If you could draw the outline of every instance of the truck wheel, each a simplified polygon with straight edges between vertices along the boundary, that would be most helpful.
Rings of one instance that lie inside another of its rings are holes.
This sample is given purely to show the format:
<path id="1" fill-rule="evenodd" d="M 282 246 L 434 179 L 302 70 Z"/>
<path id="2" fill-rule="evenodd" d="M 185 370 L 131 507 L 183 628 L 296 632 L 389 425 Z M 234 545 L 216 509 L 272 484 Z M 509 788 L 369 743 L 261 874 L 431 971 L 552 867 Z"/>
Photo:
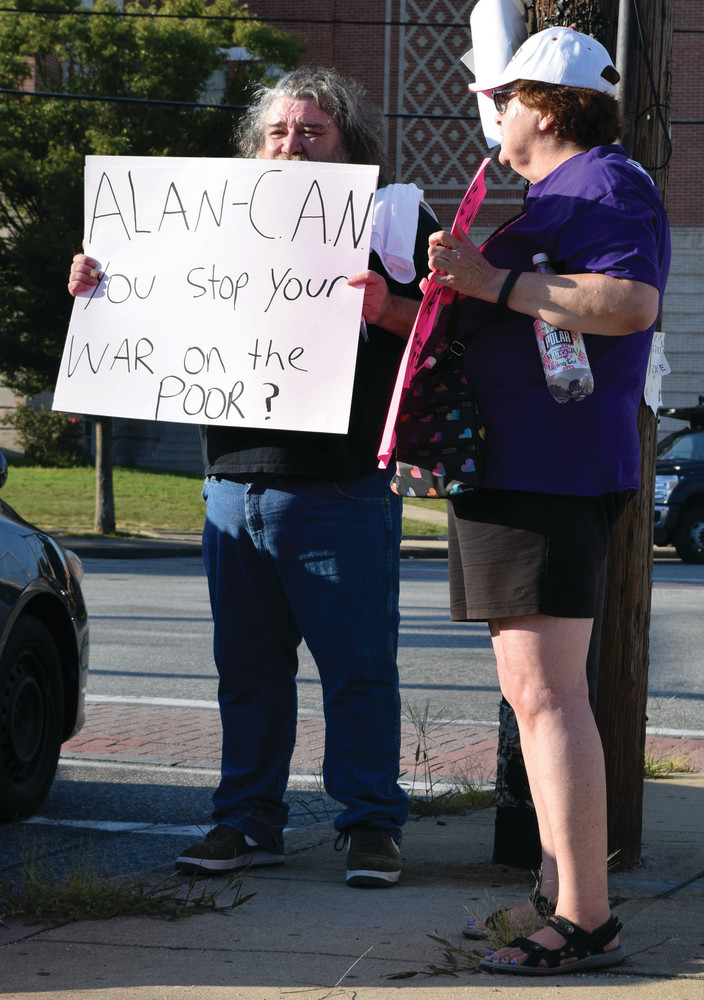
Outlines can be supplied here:
<path id="1" fill-rule="evenodd" d="M 674 533 L 674 544 L 678 555 L 686 563 L 704 563 L 704 508 L 698 507 L 697 508 L 685 509 L 682 513 Z"/>
<path id="2" fill-rule="evenodd" d="M 47 796 L 53 781 L 60 753 L 64 714 L 62 670 L 59 655 L 51 633 L 41 621 L 27 614 L 19 616 L 7 641 L 0 663 L 0 822 L 10 822 L 28 818 L 39 810 Z"/>

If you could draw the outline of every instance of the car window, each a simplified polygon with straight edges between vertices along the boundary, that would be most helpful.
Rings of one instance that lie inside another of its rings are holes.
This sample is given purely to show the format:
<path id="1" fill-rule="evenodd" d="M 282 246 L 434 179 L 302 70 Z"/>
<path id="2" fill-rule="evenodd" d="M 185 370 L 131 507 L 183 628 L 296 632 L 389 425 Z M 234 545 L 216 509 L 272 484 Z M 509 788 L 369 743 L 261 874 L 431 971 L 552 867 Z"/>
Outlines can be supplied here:
<path id="1" fill-rule="evenodd" d="M 663 440 L 658 448 L 658 458 L 670 460 L 704 460 L 704 430 L 692 433 L 674 433 Z"/>

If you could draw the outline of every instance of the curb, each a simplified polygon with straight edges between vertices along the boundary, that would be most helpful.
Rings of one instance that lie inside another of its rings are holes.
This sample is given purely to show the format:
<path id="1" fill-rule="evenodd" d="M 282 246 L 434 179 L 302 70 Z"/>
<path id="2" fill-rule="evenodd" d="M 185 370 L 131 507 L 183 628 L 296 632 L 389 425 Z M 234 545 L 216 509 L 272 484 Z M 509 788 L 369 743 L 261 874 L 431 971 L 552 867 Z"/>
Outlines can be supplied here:
<path id="1" fill-rule="evenodd" d="M 134 558 L 167 558 L 201 556 L 202 548 L 200 532 L 188 534 L 123 538 L 77 537 L 54 532 L 47 532 L 65 548 L 72 550 L 81 558 L 127 559 Z M 401 558 L 429 558 L 446 559 L 448 555 L 447 535 L 403 535 L 401 543 Z M 653 551 L 654 561 L 681 562 L 673 547 L 655 547 Z"/>
<path id="2" fill-rule="evenodd" d="M 194 535 L 192 539 L 183 536 L 162 538 L 147 537 L 123 538 L 74 537 L 57 533 L 50 533 L 63 547 L 73 551 L 81 558 L 126 559 L 144 558 L 145 559 L 201 556 L 202 546 L 200 534 Z M 418 536 L 402 536 L 401 551 L 401 558 L 447 558 L 447 536 Z"/>

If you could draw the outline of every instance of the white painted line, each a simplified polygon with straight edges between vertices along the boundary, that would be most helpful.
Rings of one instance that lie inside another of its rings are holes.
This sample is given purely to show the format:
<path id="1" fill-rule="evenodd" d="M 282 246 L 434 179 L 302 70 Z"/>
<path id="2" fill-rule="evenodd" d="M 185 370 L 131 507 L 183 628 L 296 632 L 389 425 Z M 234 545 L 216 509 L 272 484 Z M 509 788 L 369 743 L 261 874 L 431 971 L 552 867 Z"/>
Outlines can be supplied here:
<path id="1" fill-rule="evenodd" d="M 675 738 L 704 739 L 704 730 L 665 729 L 654 727 L 646 727 L 646 734 L 650 736 L 660 737 Z"/>
<path id="2" fill-rule="evenodd" d="M 208 830 L 194 825 L 183 826 L 130 822 L 57 819 L 41 817 L 33 817 L 25 821 L 25 825 L 38 825 L 56 827 L 64 827 L 74 829 L 86 829 L 96 831 L 112 833 L 146 834 L 155 835 L 170 835 L 193 839 L 202 838 Z"/>
<path id="3" fill-rule="evenodd" d="M 59 762 L 60 771 L 67 768 L 120 771 L 124 773 L 128 771 L 175 776 L 179 777 L 194 776 L 206 779 L 209 785 L 215 782 L 219 768 L 216 764 L 209 768 L 175 765 L 171 763 L 164 764 L 148 762 L 141 763 L 132 761 L 86 758 L 77 755 L 69 757 L 61 756 Z M 321 770 L 319 769 L 314 772 L 291 774 L 287 787 L 291 790 L 314 790 L 324 795 Z M 179 784 L 172 780 L 169 784 Z"/>
<path id="4" fill-rule="evenodd" d="M 22 822 L 26 825 L 31 825 L 57 827 L 113 833 L 140 834 L 146 834 L 158 836 L 177 836 L 183 839 L 198 840 L 203 839 L 212 827 L 208 824 L 179 826 L 162 824 L 128 823 L 124 822 L 58 819 L 53 819 L 42 817 L 33 817 Z M 283 833 L 289 833 L 297 828 L 285 827 Z"/>
<path id="5" fill-rule="evenodd" d="M 212 701 L 142 696 L 114 696 L 94 694 L 86 694 L 86 703 L 91 704 L 139 705 L 157 707 L 193 708 L 198 709 L 219 710 L 218 701 Z"/>
<path id="6" fill-rule="evenodd" d="M 135 761 L 125 761 L 121 759 L 112 759 L 108 756 L 101 758 L 86 758 L 81 755 L 62 755 L 59 760 L 59 767 L 78 767 L 87 769 L 149 772 L 182 776 L 198 776 L 207 778 L 209 782 L 213 781 L 213 771 L 219 770 L 219 764 L 214 764 L 210 767 L 198 767 L 181 765 L 177 762 L 158 763 L 147 761 L 143 763 Z"/>

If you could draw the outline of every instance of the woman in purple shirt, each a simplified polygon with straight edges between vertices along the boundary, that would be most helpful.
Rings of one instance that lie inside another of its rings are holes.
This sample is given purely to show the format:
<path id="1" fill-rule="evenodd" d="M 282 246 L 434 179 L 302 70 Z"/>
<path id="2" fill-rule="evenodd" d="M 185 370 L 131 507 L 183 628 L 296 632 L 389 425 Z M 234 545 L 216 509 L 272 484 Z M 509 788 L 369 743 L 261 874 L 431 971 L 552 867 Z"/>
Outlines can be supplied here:
<path id="1" fill-rule="evenodd" d="M 449 516 L 451 608 L 452 620 L 488 620 L 503 694 L 515 712 L 540 831 L 543 860 L 539 902 L 550 915 L 545 927 L 486 956 L 482 969 L 524 975 L 550 975 L 616 965 L 626 957 L 619 940 L 620 923 L 610 912 L 607 888 L 606 794 L 602 747 L 588 698 L 586 660 L 609 532 L 639 481 L 639 446 L 636 419 L 645 379 L 650 347 L 669 268 L 669 229 L 659 196 L 648 175 L 615 144 L 623 128 L 614 88 L 619 77 L 605 49 L 594 40 L 569 28 L 551 28 L 529 38 L 497 78 L 476 81 L 469 89 L 492 94 L 501 131 L 500 161 L 531 182 L 524 213 L 496 233 L 479 251 L 469 240 L 440 231 L 430 238 L 431 279 L 461 294 L 459 332 L 469 338 L 464 355 L 467 375 L 487 429 L 487 451 L 481 491 L 452 499 Z M 547 390 L 533 327 L 535 317 L 562 329 L 583 331 L 595 389 L 586 399 L 558 405 Z M 531 257 L 546 252 L 558 274 L 535 274 Z"/>

